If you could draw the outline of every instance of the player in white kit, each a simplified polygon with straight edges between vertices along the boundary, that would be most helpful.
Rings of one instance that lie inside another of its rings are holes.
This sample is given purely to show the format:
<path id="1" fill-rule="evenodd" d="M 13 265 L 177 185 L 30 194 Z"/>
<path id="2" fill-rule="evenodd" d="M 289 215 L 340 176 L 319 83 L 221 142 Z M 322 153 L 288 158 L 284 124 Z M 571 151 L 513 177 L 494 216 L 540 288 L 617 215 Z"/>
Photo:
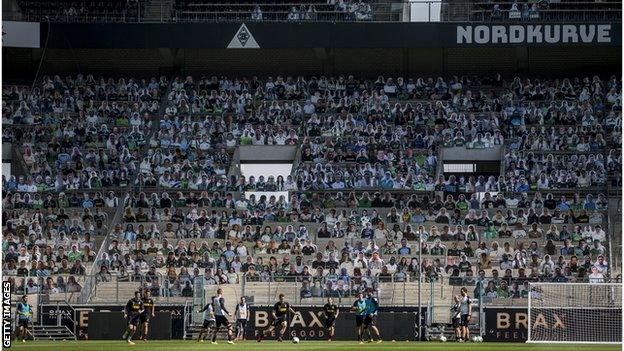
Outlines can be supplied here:
<path id="1" fill-rule="evenodd" d="M 469 324 L 471 319 L 472 309 L 472 301 L 468 295 L 468 291 L 466 287 L 462 287 L 460 291 L 461 295 L 460 302 L 460 317 L 461 337 L 460 341 L 470 341 L 469 328 Z"/>
<path id="2" fill-rule="evenodd" d="M 236 340 L 245 340 L 245 330 L 247 322 L 249 319 L 249 306 L 247 305 L 244 297 L 241 297 L 239 302 L 236 307 L 235 314 L 236 319 L 237 331 Z"/>

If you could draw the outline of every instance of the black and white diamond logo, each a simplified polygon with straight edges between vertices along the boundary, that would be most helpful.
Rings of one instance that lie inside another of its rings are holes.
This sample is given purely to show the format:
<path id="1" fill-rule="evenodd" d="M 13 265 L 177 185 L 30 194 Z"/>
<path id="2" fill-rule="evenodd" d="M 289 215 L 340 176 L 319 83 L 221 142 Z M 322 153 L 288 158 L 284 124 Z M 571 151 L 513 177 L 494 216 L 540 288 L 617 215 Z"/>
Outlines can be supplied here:
<path id="1" fill-rule="evenodd" d="M 248 31 L 243 27 L 236 35 L 238 39 L 242 45 L 244 47 L 249 39 L 250 36 Z"/>
<path id="2" fill-rule="evenodd" d="M 230 42 L 227 48 L 260 48 L 260 47 L 251 33 L 244 23 L 243 23 L 238 30 Z"/>

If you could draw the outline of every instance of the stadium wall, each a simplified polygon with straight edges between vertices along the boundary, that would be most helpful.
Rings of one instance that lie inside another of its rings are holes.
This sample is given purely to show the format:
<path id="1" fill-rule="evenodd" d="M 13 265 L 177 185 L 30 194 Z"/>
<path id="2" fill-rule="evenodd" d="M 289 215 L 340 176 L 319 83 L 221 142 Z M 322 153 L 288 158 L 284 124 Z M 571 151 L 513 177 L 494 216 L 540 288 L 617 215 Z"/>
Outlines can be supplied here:
<path id="1" fill-rule="evenodd" d="M 384 340 L 414 341 L 418 339 L 417 328 L 418 308 L 381 306 L 377 318 L 377 325 L 381 326 Z M 326 340 L 327 336 L 321 307 L 303 306 L 298 306 L 294 308 L 298 313 L 289 317 L 287 334 L 305 340 Z M 256 331 L 262 331 L 269 327 L 273 320 L 271 313 L 273 306 L 250 306 L 250 317 L 246 334 L 247 339 L 254 339 Z M 355 340 L 357 336 L 355 328 L 355 314 L 347 312 L 348 308 L 342 308 L 335 325 L 336 327 L 334 340 Z M 422 308 L 423 325 L 426 308 Z"/>
<path id="2" fill-rule="evenodd" d="M 612 74 L 621 73 L 621 26 L 615 23 L 573 24 L 498 24 L 474 25 L 463 23 L 250 23 L 125 24 L 57 23 L 40 25 L 40 48 L 3 47 L 5 81 L 33 79 L 42 58 L 43 62 L 40 74 L 96 73 L 114 77 L 128 74 L 145 76 L 183 74 L 287 75 L 351 74 L 373 78 L 380 74 L 397 76 L 487 74 L 500 73 L 505 76 L 526 75 L 539 75 L 545 78 L 579 73 Z M 245 35 L 240 34 L 244 25 Z"/>
<path id="3" fill-rule="evenodd" d="M 122 332 L 123 326 L 127 323 L 116 320 L 123 317 L 121 313 L 125 307 L 121 305 L 67 305 L 45 304 L 39 306 L 39 322 L 43 325 L 56 325 L 59 317 L 62 325 L 67 326 L 70 330 L 74 331 L 78 339 L 90 339 L 89 330 L 93 330 L 90 326 L 91 315 L 102 318 L 109 322 L 113 320 L 116 321 L 108 325 L 114 325 L 118 329 L 107 327 L 110 333 L 116 335 L 118 340 Z M 185 312 L 184 305 L 157 305 L 155 309 L 157 316 L 154 321 L 165 313 L 170 316 L 170 338 L 175 339 L 183 339 Z M 104 314 L 95 315 L 93 312 L 107 312 Z M 107 338 L 105 335 L 96 335 L 96 337 Z M 99 320 L 97 325 L 102 325 L 103 321 Z"/>
<path id="4" fill-rule="evenodd" d="M 46 41 L 49 48 L 218 48 L 245 49 L 276 48 L 406 48 L 495 47 L 550 46 L 554 45 L 577 46 L 621 46 L 621 23 L 554 24 L 550 23 L 512 24 L 426 23 L 401 22 L 397 23 L 351 23 L 305 22 L 301 23 L 285 22 L 249 22 L 245 23 L 130 23 L 107 24 L 87 23 L 64 23 L 42 24 L 40 28 L 42 47 Z"/>
<path id="5" fill-rule="evenodd" d="M 274 76 L 279 74 L 297 76 L 353 74 L 359 77 L 375 78 L 380 75 L 417 77 L 422 76 L 455 75 L 489 75 L 499 73 L 506 77 L 518 75 L 549 77 L 573 76 L 579 74 L 621 74 L 621 47 L 561 47 L 483 48 L 395 49 L 270 49 L 248 50 L 210 49 L 50 49 L 46 51 L 40 74 L 76 74 L 77 72 L 99 74 L 111 77 L 173 75 L 177 74 L 206 75 L 216 74 Z M 42 55 L 42 49 L 7 48 L 3 52 L 3 73 L 7 82 L 18 82 L 24 80 L 27 85 L 31 83 Z"/>
<path id="6" fill-rule="evenodd" d="M 119 340 L 120 328 L 111 328 L 111 326 L 122 326 L 128 323 L 121 312 L 98 312 L 89 312 L 88 317 L 89 322 L 88 331 L 88 336 L 90 340 Z M 154 317 L 151 318 L 149 324 L 149 339 L 156 340 L 168 340 L 172 339 L 172 316 L 171 312 L 156 312 Z"/>

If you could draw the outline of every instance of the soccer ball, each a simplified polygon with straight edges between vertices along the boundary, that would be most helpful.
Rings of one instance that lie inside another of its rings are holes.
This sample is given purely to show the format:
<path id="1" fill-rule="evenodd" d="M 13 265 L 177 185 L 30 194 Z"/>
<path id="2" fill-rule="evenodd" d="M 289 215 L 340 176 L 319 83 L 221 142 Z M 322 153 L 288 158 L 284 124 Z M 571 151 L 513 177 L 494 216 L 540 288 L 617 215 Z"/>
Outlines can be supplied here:
<path id="1" fill-rule="evenodd" d="M 484 339 L 480 336 L 474 336 L 472 339 L 473 342 L 482 342 L 483 340 Z"/>
<path id="2" fill-rule="evenodd" d="M 292 342 L 296 344 L 300 342 L 300 339 L 297 337 L 293 337 L 292 340 Z"/>
<path id="3" fill-rule="evenodd" d="M 442 335 L 441 335 L 439 339 L 441 342 L 446 342 L 447 340 L 446 336 Z"/>

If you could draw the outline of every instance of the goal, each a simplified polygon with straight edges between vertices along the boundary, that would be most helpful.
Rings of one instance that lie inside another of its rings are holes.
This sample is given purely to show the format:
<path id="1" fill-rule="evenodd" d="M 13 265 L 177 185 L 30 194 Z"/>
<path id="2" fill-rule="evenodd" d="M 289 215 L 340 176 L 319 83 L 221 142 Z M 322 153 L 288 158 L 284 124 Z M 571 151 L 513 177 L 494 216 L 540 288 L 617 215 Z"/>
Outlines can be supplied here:
<path id="1" fill-rule="evenodd" d="M 531 283 L 528 301 L 528 342 L 533 343 L 622 343 L 622 285 L 611 283 L 590 284 L 584 283 Z"/>

